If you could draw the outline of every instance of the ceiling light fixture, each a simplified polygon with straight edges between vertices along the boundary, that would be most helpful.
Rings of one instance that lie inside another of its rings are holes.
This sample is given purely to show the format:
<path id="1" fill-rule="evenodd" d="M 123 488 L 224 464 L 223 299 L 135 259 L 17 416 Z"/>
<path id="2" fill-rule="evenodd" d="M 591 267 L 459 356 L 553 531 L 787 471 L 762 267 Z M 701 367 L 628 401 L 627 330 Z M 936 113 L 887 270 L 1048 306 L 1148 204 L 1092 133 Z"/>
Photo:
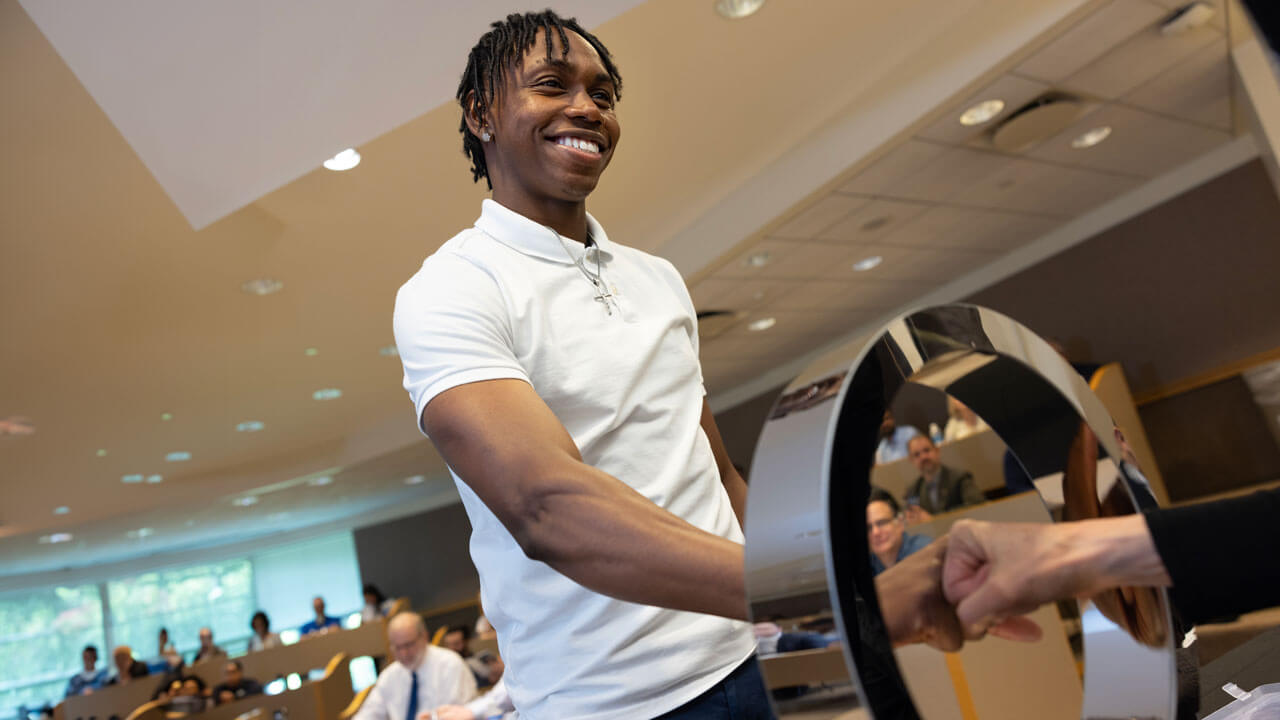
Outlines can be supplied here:
<path id="1" fill-rule="evenodd" d="M 54 533 L 49 535 L 41 536 L 38 541 L 42 544 L 55 544 L 67 542 L 73 539 L 73 535 L 70 533 Z"/>
<path id="2" fill-rule="evenodd" d="M 257 504 L 259 501 L 257 497 L 253 495 L 236 498 L 233 502 L 234 505 L 242 507 L 248 507 Z"/>
<path id="3" fill-rule="evenodd" d="M 756 268 L 763 267 L 769 263 L 771 258 L 769 251 L 758 251 L 750 255 L 743 260 L 743 264 L 748 267 Z"/>
<path id="4" fill-rule="evenodd" d="M 127 474 L 121 477 L 121 482 L 128 484 L 136 484 L 144 482 L 144 476 L 140 474 Z"/>
<path id="5" fill-rule="evenodd" d="M 407 485 L 413 485 L 422 484 L 426 480 L 425 476 L 421 475 L 414 475 L 404 479 L 404 483 Z"/>
<path id="6" fill-rule="evenodd" d="M 186 451 L 177 451 L 168 453 L 165 457 L 166 462 L 182 462 L 189 461 L 192 456 L 190 452 Z"/>
<path id="7" fill-rule="evenodd" d="M 331 484 L 334 479 L 330 476 L 318 476 L 307 479 L 307 484 L 313 486 L 325 486 Z"/>
<path id="8" fill-rule="evenodd" d="M 966 126 L 974 126 L 983 124 L 990 121 L 1002 112 L 1005 106 L 1004 101 L 999 99 L 989 99 L 977 103 L 965 110 L 959 117 L 959 122 Z"/>
<path id="9" fill-rule="evenodd" d="M 144 527 L 126 532 L 128 537 L 134 539 L 140 539 L 148 537 L 154 534 L 154 529 L 148 527 Z"/>
<path id="10" fill-rule="evenodd" d="M 304 355 L 308 357 L 313 357 L 318 355 L 318 349 L 313 347 L 309 347 L 304 350 Z"/>
<path id="11" fill-rule="evenodd" d="M 742 19 L 755 13 L 764 5 L 764 0 L 716 0 L 714 7 L 715 11 L 723 17 L 730 19 Z"/>
<path id="12" fill-rule="evenodd" d="M 237 424 L 235 429 L 239 432 L 257 432 L 264 429 L 264 422 L 253 420 L 255 421 L 245 421 Z"/>
<path id="13" fill-rule="evenodd" d="M 313 399 L 320 401 L 336 399 L 342 397 L 342 390 L 335 388 L 324 388 L 313 392 Z"/>
<path id="14" fill-rule="evenodd" d="M 1095 146 L 1108 138 L 1112 132 L 1111 126 L 1101 126 L 1092 129 L 1080 135 L 1071 141 L 1071 147 L 1074 149 L 1086 149 Z"/>
<path id="15" fill-rule="evenodd" d="M 151 484 L 158 484 L 163 482 L 163 476 L 158 474 L 153 474 L 146 477 L 146 483 Z"/>
<path id="16" fill-rule="evenodd" d="M 772 327 L 776 324 L 776 318 L 772 317 L 764 317 L 748 323 L 747 328 L 749 331 L 758 332 L 766 330 Z"/>
<path id="17" fill-rule="evenodd" d="M 165 412 L 161 414 L 161 420 L 165 422 L 171 421 L 173 419 L 173 415 L 169 412 Z"/>
<path id="18" fill-rule="evenodd" d="M 253 295 L 263 296 L 275 293 L 281 290 L 284 287 L 282 281 L 272 278 L 258 278 L 242 283 L 241 288 L 243 292 Z"/>
<path id="19" fill-rule="evenodd" d="M 67 506 L 59 506 L 53 509 L 53 515 L 65 515 L 70 512 L 70 508 Z"/>
<path id="20" fill-rule="evenodd" d="M 96 449 L 96 456 L 102 458 L 100 457 L 105 457 L 109 452 L 105 449 Z"/>
<path id="21" fill-rule="evenodd" d="M 398 348 L 394 344 L 381 347 L 378 352 L 381 356 L 388 357 L 398 357 L 399 355 Z"/>
<path id="22" fill-rule="evenodd" d="M 361 162 L 361 155 L 353 148 L 349 148 L 340 152 L 322 163 L 324 167 L 332 171 L 345 171 L 355 167 Z"/>
<path id="23" fill-rule="evenodd" d="M 852 265 L 852 269 L 859 272 L 869 271 L 880 265 L 883 261 L 882 256 L 871 256 L 858 261 Z"/>

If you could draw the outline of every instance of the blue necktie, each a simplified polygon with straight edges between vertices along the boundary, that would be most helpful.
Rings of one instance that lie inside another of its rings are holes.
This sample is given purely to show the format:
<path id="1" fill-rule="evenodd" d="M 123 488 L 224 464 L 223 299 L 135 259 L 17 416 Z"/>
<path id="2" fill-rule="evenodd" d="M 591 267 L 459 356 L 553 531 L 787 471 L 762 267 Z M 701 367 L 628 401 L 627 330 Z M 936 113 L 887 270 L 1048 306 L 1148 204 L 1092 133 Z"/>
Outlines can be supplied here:
<path id="1" fill-rule="evenodd" d="M 415 670 L 411 670 L 411 674 L 412 680 L 407 710 L 406 720 L 415 720 L 418 712 L 418 678 Z"/>

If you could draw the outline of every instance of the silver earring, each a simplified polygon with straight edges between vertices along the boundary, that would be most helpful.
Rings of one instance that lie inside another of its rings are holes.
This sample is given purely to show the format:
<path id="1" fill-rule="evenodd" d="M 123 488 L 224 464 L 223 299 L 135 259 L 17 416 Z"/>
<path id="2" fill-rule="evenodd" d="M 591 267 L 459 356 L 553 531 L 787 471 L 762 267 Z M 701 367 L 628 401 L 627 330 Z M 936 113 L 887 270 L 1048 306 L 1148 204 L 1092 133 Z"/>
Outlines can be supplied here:
<path id="1" fill-rule="evenodd" d="M 487 129 L 483 129 L 480 135 L 482 142 L 488 142 L 493 138 Z"/>

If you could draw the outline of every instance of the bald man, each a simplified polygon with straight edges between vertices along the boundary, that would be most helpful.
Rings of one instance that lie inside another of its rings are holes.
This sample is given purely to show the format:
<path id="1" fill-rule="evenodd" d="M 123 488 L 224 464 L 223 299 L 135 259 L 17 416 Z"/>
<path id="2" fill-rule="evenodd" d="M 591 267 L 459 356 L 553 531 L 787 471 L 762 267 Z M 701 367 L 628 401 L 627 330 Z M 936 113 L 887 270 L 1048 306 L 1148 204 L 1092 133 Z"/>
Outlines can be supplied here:
<path id="1" fill-rule="evenodd" d="M 445 648 L 430 645 L 427 630 L 419 614 L 405 611 L 393 617 L 388 628 L 388 641 L 395 661 L 383 671 L 354 720 L 415 720 L 420 713 L 427 713 L 439 705 L 461 705 L 471 700 L 478 693 L 475 679 L 466 663 L 457 653 Z"/>

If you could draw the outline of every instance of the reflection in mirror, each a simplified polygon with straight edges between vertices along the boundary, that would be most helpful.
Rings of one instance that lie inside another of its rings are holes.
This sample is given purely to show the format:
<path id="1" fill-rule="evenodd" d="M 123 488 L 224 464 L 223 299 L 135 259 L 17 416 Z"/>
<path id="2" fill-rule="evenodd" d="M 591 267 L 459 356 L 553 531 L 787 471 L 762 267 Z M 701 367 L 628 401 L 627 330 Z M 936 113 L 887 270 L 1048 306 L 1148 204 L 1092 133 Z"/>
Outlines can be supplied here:
<path id="1" fill-rule="evenodd" d="M 760 634 L 802 638 L 771 646 L 763 667 L 781 712 L 802 703 L 841 698 L 843 712 L 864 712 L 876 718 L 1173 718 L 1174 633 L 1163 590 L 1127 588 L 1041 607 L 1028 616 L 1040 628 L 1036 639 L 987 636 L 961 644 L 958 623 L 940 594 L 940 568 L 950 527 L 963 518 L 995 522 L 1042 523 L 1130 513 L 1155 499 L 1132 451 L 1087 383 L 1052 346 L 1004 316 L 974 306 L 935 307 L 890 323 L 882 333 L 823 358 L 784 393 L 762 434 L 753 469 L 746 555 L 749 593 Z M 828 663 L 824 675 L 804 675 L 805 662 L 836 658 L 839 649 L 842 663 Z"/>

